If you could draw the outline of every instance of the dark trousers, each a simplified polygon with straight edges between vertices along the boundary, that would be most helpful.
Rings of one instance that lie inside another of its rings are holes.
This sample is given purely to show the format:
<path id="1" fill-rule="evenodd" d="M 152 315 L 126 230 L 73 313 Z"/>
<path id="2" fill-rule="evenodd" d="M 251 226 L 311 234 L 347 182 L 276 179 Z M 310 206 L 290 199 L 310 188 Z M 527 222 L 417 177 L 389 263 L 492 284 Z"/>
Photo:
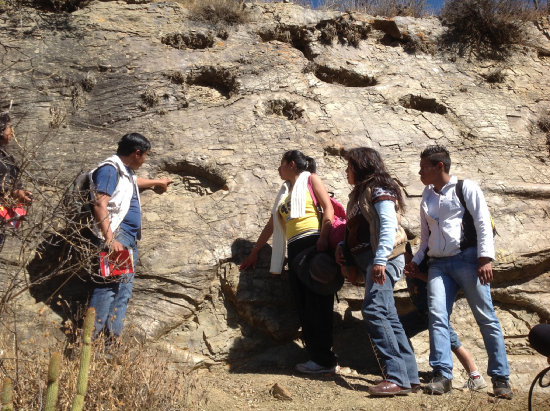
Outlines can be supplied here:
<path id="1" fill-rule="evenodd" d="M 331 367 L 337 364 L 337 360 L 335 355 L 332 351 L 333 341 L 333 314 L 334 296 L 330 295 L 326 296 L 317 294 L 312 291 L 303 284 L 295 273 L 291 264 L 290 267 L 289 279 L 290 285 L 296 304 L 302 329 L 302 337 L 311 360 L 325 367 Z M 288 261 L 292 262 L 299 253 L 307 248 L 315 245 L 319 237 L 317 236 L 310 236 L 294 241 L 288 245 Z"/>

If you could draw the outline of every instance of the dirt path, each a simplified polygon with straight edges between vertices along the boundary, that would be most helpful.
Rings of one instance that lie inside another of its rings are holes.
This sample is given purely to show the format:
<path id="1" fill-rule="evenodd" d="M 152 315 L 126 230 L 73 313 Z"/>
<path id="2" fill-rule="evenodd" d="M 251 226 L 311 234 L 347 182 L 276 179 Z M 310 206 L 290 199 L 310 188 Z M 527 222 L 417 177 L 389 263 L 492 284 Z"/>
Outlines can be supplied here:
<path id="1" fill-rule="evenodd" d="M 440 396 L 430 396 L 422 393 L 412 394 L 404 397 L 382 398 L 369 397 L 367 387 L 381 377 L 371 374 L 364 374 L 345 367 L 339 375 L 323 375 L 312 377 L 302 376 L 290 369 L 265 369 L 261 371 L 233 371 L 224 366 L 217 366 L 208 370 L 204 369 L 196 371 L 197 384 L 196 397 L 200 410 L 225 410 L 242 409 L 277 410 L 404 410 L 527 410 L 527 391 L 516 391 L 513 401 L 496 399 L 490 394 L 492 390 L 474 393 L 454 388 L 451 394 Z M 537 410 L 550 410 L 550 392 L 540 392 L 545 395 L 538 398 Z M 278 398 L 272 387 L 276 384 L 282 386 L 290 394 L 290 399 Z"/>

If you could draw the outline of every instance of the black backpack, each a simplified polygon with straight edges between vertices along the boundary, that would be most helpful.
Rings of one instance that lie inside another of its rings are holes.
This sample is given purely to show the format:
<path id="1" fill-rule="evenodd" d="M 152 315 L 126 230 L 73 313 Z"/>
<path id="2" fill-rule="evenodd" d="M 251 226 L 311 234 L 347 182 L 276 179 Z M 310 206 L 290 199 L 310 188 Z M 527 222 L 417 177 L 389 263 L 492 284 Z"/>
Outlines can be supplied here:
<path id="1" fill-rule="evenodd" d="M 73 232 L 77 232 L 81 235 L 87 238 L 96 237 L 93 233 L 94 218 L 93 213 L 93 204 L 90 180 L 90 171 L 81 171 L 75 178 L 71 184 L 70 189 L 64 194 L 64 203 L 68 219 L 70 223 Z M 114 165 L 117 170 L 117 183 L 121 173 L 117 164 L 109 164 Z"/>
<path id="2" fill-rule="evenodd" d="M 463 238 L 461 239 L 460 248 L 462 250 L 477 245 L 477 234 L 473 219 L 473 218 L 466 205 L 463 192 L 463 186 L 464 180 L 458 180 L 456 186 L 456 193 L 462 206 L 463 206 L 465 210 L 462 223 L 463 227 Z M 497 233 L 496 228 L 492 217 L 490 215 L 490 219 L 494 237 Z"/>

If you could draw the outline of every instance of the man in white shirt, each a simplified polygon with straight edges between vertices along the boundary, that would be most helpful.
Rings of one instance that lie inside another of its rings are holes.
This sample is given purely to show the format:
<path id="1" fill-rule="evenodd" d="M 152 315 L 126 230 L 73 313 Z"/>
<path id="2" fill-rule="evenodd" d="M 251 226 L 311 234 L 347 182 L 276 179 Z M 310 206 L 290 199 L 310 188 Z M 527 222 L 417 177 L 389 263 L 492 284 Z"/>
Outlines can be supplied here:
<path id="1" fill-rule="evenodd" d="M 429 266 L 428 277 L 429 332 L 430 336 L 430 364 L 434 371 L 434 379 L 424 388 L 428 394 L 442 394 L 452 389 L 452 359 L 449 335 L 449 321 L 456 295 L 462 289 L 480 329 L 488 356 L 488 375 L 492 377 L 494 396 L 511 399 L 513 395 L 509 382 L 509 369 L 502 330 L 493 308 L 489 285 L 493 278 L 491 262 L 494 258 L 494 249 L 491 219 L 482 191 L 474 181 L 465 180 L 459 184 L 457 177 L 449 175 L 451 161 L 448 151 L 440 146 L 430 146 L 421 153 L 420 178 L 425 185 L 420 208 L 421 232 L 421 244 L 411 263 L 405 269 L 411 273 L 416 273 L 427 252 Z M 457 183 L 462 192 L 464 208 L 457 189 Z"/>

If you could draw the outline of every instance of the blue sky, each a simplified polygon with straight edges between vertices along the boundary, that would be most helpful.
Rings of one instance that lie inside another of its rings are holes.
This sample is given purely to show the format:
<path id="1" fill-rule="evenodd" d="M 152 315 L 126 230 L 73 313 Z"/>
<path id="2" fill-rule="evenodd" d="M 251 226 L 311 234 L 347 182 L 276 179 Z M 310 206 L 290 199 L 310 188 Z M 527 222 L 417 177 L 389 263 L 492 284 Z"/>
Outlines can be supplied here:
<path id="1" fill-rule="evenodd" d="M 444 2 L 444 0 L 428 0 L 427 3 L 427 8 L 431 11 L 438 11 L 442 6 Z"/>
<path id="2" fill-rule="evenodd" d="M 427 0 L 426 3 L 426 7 L 428 12 L 438 12 L 441 8 L 445 0 Z M 316 7 L 321 0 L 312 0 L 314 6 Z M 538 2 L 541 4 L 545 4 L 550 0 L 544 1 L 546 0 L 542 0 Z M 531 4 L 533 3 L 532 0 L 523 0 Z"/>

